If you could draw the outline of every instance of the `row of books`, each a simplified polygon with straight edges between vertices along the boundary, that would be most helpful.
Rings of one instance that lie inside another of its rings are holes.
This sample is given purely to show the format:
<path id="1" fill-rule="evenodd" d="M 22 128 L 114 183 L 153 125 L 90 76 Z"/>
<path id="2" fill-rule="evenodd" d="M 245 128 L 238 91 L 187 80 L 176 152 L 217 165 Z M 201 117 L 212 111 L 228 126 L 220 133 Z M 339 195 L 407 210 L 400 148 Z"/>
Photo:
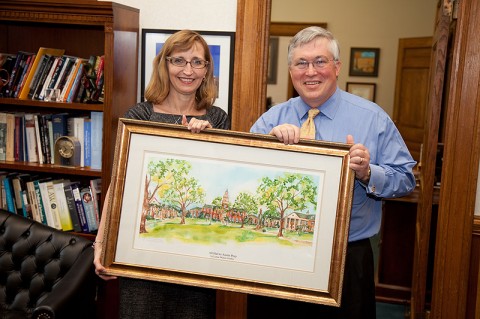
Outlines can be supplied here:
<path id="1" fill-rule="evenodd" d="M 40 178 L 31 174 L 12 172 L 0 172 L 0 179 L 1 183 L 0 190 L 1 194 L 0 207 L 11 212 L 37 221 L 49 226 L 66 231 L 71 231 L 87 233 L 97 232 L 100 219 L 100 207 L 101 179 L 94 179 L 90 180 L 89 185 L 84 185 L 77 181 L 72 181 L 64 179 Z"/>
<path id="2" fill-rule="evenodd" d="M 2 64 L 0 68 L 6 70 L 9 75 L 8 83 L 4 85 L 0 92 L 3 97 L 7 97 L 23 99 L 45 100 L 47 89 L 58 89 L 59 95 L 55 101 L 62 102 L 95 103 L 103 102 L 104 56 L 91 55 L 88 59 L 68 55 L 64 55 L 65 50 L 60 49 L 40 47 L 37 53 L 21 51 L 15 54 L 1 54 L 0 60 Z"/>
<path id="3" fill-rule="evenodd" d="M 80 162 L 75 164 L 76 166 L 87 167 L 94 169 L 101 169 L 102 163 L 103 112 L 92 111 L 89 116 L 73 116 L 68 113 L 43 114 L 35 113 L 18 113 L 0 112 L 0 161 L 20 161 L 45 164 L 68 165 L 61 161 L 57 163 L 55 159 L 55 143 L 60 137 L 69 136 L 73 136 L 78 140 L 80 148 Z"/>

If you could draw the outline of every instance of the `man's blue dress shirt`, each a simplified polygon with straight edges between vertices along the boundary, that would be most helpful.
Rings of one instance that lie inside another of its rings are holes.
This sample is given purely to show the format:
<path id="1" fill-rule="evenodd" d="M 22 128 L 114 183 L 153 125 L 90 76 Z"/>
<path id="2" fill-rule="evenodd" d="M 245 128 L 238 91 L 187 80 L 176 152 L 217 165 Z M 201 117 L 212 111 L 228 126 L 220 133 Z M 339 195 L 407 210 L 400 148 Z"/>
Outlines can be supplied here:
<path id="1" fill-rule="evenodd" d="M 381 199 L 405 196 L 415 189 L 415 179 L 412 170 L 416 163 L 411 156 L 399 132 L 387 113 L 376 104 L 337 88 L 336 92 L 319 108 L 320 112 L 314 119 L 316 130 L 316 139 L 328 141 L 346 143 L 347 135 L 352 135 L 355 143 L 360 143 L 366 146 L 370 153 L 370 161 L 371 177 L 368 185 L 364 185 L 355 179 L 350 225 L 349 240 L 351 242 L 371 237 L 379 232 L 381 223 L 382 205 Z M 255 122 L 250 131 L 254 133 L 268 134 L 276 126 L 287 123 L 300 127 L 307 120 L 309 107 L 299 96 L 274 106 L 265 113 Z"/>

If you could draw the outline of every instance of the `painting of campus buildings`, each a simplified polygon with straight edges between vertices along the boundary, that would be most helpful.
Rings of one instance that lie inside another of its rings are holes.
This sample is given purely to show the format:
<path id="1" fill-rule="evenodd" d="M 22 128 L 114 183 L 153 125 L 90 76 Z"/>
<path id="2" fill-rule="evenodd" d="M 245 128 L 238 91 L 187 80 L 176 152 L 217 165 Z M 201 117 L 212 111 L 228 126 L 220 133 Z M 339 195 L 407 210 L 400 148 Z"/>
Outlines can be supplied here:
<path id="1" fill-rule="evenodd" d="M 207 160 L 175 158 L 158 155 L 147 158 L 144 164 L 142 179 L 143 196 L 141 206 L 141 214 L 138 231 L 138 237 L 153 240 L 172 241 L 205 246 L 222 243 L 241 245 L 258 243 L 296 247 L 311 247 L 314 240 L 316 220 L 319 216 L 318 187 L 321 179 L 318 175 L 275 167 L 267 167 L 226 162 L 217 162 L 213 164 Z"/>

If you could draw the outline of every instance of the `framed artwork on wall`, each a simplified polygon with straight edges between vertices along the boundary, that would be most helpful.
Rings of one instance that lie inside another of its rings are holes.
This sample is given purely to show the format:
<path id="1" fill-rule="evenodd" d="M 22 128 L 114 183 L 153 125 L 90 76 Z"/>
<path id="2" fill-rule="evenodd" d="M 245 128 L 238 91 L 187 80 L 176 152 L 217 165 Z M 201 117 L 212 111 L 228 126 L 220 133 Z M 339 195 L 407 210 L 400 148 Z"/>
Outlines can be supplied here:
<path id="1" fill-rule="evenodd" d="M 380 48 L 351 48 L 350 61 L 349 76 L 359 76 L 374 77 L 378 76 L 378 72 L 380 52 Z"/>
<path id="2" fill-rule="evenodd" d="M 218 87 L 218 95 L 214 105 L 218 106 L 231 115 L 231 108 L 233 81 L 233 70 L 234 42 L 235 36 L 234 32 L 200 31 L 196 31 L 203 36 L 209 46 L 214 62 L 214 77 Z M 142 29 L 142 45 L 141 68 L 141 101 L 144 101 L 144 94 L 146 86 L 149 82 L 152 70 L 152 63 L 154 58 L 160 51 L 167 38 L 179 30 Z"/>
<path id="3" fill-rule="evenodd" d="M 277 82 L 278 57 L 279 43 L 279 37 L 270 37 L 269 42 L 269 54 L 268 59 L 267 80 L 267 84 L 276 84 Z"/>
<path id="4" fill-rule="evenodd" d="M 105 218 L 107 225 L 102 246 L 102 259 L 108 274 L 275 297 L 336 306 L 340 304 L 354 177 L 349 167 L 349 144 L 315 141 L 303 141 L 294 145 L 285 145 L 272 136 L 240 132 L 210 129 L 194 135 L 185 127 L 146 121 L 120 119 L 111 188 L 113 192 Z"/>
<path id="5" fill-rule="evenodd" d="M 346 84 L 346 91 L 353 94 L 364 98 L 373 102 L 375 102 L 376 84 L 374 83 L 349 82 L 348 82 Z"/>

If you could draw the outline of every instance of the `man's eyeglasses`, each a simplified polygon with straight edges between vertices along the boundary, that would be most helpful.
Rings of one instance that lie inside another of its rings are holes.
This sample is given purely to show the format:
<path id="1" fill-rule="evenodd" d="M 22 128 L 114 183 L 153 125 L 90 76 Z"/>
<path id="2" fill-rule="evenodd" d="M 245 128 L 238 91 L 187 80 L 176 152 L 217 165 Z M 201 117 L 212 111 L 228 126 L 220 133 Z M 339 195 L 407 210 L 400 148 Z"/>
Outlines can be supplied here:
<path id="1" fill-rule="evenodd" d="M 294 63 L 293 67 L 297 69 L 302 70 L 308 69 L 309 65 L 312 64 L 315 69 L 323 69 L 328 63 L 332 61 L 337 61 L 334 59 L 329 59 L 325 57 L 321 57 L 319 58 L 318 58 L 313 61 L 300 60 Z"/>
<path id="2" fill-rule="evenodd" d="M 166 57 L 167 62 L 168 61 L 175 66 L 180 67 L 185 67 L 188 63 L 190 64 L 192 68 L 199 69 L 206 68 L 204 67 L 208 66 L 209 62 L 201 59 L 194 59 L 190 61 L 188 61 L 185 59 L 181 57 Z"/>

